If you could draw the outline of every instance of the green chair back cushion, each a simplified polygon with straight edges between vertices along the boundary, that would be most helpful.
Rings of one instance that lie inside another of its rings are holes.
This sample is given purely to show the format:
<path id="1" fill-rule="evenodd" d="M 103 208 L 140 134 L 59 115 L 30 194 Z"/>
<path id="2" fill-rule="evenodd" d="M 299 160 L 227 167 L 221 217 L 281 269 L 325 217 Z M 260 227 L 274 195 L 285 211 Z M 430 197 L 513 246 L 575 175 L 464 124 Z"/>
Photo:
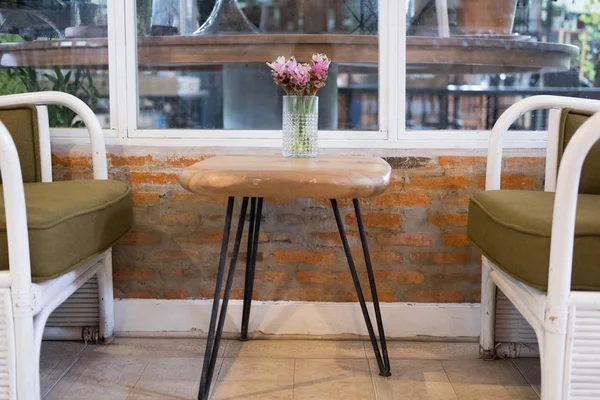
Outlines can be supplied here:
<path id="1" fill-rule="evenodd" d="M 582 171 L 579 190 L 579 193 L 590 194 L 600 194 L 600 143 L 596 143 L 592 148 L 585 160 Z M 559 132 L 558 153 L 559 164 L 567 145 L 577 130 L 593 113 L 584 112 L 572 109 L 562 109 Z"/>
<path id="2" fill-rule="evenodd" d="M 24 184 L 25 192 L 30 248 L 31 267 L 33 280 L 37 282 L 55 278 L 76 268 L 87 260 L 108 249 L 130 229 L 132 221 L 132 207 L 131 190 L 125 182 L 111 180 L 82 180 L 48 183 L 28 183 Z M 9 270 L 8 256 L 9 248 L 7 241 L 6 221 L 3 194 L 0 186 L 0 269 Z"/>
<path id="3" fill-rule="evenodd" d="M 495 264 L 510 275 L 527 285 L 543 290 L 547 290 L 550 247 L 550 239 L 554 201 L 554 193 L 547 192 L 502 190 L 481 192 L 472 197 L 469 207 L 468 238 Z M 600 270 L 598 260 L 600 260 L 600 195 L 580 194 L 578 198 L 575 233 L 572 281 L 572 290 L 600 290 Z"/>
<path id="4" fill-rule="evenodd" d="M 39 136 L 38 127 L 37 108 L 33 105 L 4 107 L 0 108 L 0 120 L 6 127 L 10 133 L 16 146 L 19 155 L 22 173 L 24 182 L 41 182 L 41 169 L 39 145 Z"/>

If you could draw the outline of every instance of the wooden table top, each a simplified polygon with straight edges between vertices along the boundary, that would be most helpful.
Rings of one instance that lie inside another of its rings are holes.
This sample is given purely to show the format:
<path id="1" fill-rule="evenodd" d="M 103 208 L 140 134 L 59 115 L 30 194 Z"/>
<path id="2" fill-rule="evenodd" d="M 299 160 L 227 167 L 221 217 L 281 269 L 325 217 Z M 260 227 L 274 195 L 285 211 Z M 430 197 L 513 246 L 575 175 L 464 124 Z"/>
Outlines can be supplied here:
<path id="1" fill-rule="evenodd" d="M 189 68 L 209 64 L 218 64 L 234 62 L 264 62 L 272 60 L 281 55 L 290 56 L 294 54 L 300 60 L 308 60 L 314 52 L 326 53 L 334 61 L 340 63 L 354 63 L 377 64 L 379 56 L 377 35 L 315 34 L 255 34 L 250 35 L 196 36 L 168 36 L 140 37 L 138 44 L 138 61 L 141 66 L 149 66 L 171 68 Z M 552 43 L 541 43 L 524 40 L 457 37 L 411 37 L 407 38 L 407 69 L 411 72 L 482 73 L 499 72 L 561 71 L 569 69 L 571 58 L 579 53 L 576 46 Z M 86 65 L 104 68 L 108 65 L 108 44 L 106 38 L 73 39 L 0 44 L 0 66 L 23 66 L 40 67 Z"/>
<path id="2" fill-rule="evenodd" d="M 328 199 L 361 198 L 375 196 L 383 193 L 389 184 L 391 168 L 387 162 L 378 157 L 332 157 L 326 156 L 314 158 L 285 158 L 281 156 L 215 156 L 184 169 L 179 179 L 184 188 L 198 195 L 247 197 L 294 198 L 324 198 Z"/>

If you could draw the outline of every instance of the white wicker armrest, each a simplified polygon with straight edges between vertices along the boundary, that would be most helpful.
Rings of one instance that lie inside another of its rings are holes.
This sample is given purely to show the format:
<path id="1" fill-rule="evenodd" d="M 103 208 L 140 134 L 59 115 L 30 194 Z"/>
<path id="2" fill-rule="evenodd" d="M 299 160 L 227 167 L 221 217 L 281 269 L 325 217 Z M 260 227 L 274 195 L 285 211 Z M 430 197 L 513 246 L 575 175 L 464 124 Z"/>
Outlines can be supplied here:
<path id="1" fill-rule="evenodd" d="M 558 310 L 566 304 L 571 286 L 572 265 L 575 229 L 575 222 L 579 185 L 583 164 L 588 153 L 592 147 L 600 138 L 600 112 L 588 119 L 577 131 L 569 142 L 563 154 L 558 174 L 553 214 L 551 237 L 548 291 L 548 306 L 547 313 L 552 315 L 553 310 Z M 549 318 L 551 323 L 558 319 Z"/>
<path id="2" fill-rule="evenodd" d="M 503 146 L 503 137 L 513 123 L 519 118 L 526 113 L 534 110 L 545 109 L 551 109 L 572 108 L 584 111 L 595 112 L 600 112 L 600 101 L 596 100 L 582 99 L 568 97 L 541 95 L 526 98 L 517 102 L 507 109 L 499 118 L 491 131 L 488 153 L 486 177 L 486 190 L 499 190 L 501 181 L 502 158 Z"/>
<path id="3" fill-rule="evenodd" d="M 108 179 L 107 167 L 106 150 L 102 128 L 95 114 L 83 101 L 76 97 L 67 93 L 52 91 L 46 91 L 44 92 L 38 92 L 0 96 L 0 106 L 21 105 L 32 104 L 40 106 L 43 105 L 60 105 L 71 109 L 82 119 L 88 131 L 91 142 L 94 179 Z"/>
<path id="4" fill-rule="evenodd" d="M 9 262 L 12 281 L 12 286 L 15 291 L 24 295 L 24 302 L 31 290 L 30 256 L 26 212 L 26 207 L 19 156 L 12 137 L 6 127 L 0 121 L 0 172 L 2 179 L 4 201 L 9 255 Z"/>

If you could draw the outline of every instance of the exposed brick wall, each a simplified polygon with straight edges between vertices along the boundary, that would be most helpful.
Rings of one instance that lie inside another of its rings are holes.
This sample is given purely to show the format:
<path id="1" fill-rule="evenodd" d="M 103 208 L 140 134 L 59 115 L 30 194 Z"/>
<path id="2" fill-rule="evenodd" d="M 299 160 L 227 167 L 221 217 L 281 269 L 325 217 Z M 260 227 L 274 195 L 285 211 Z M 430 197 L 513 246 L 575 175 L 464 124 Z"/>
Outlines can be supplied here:
<path id="1" fill-rule="evenodd" d="M 387 302 L 401 301 L 418 302 L 477 302 L 480 298 L 480 258 L 476 250 L 471 248 L 466 238 L 467 209 L 469 197 L 484 188 L 485 157 L 468 155 L 431 155 L 386 158 L 394 169 L 389 192 L 381 196 L 364 200 L 362 206 L 381 300 Z M 134 190 L 134 228 L 114 250 L 115 296 L 122 298 L 207 298 L 213 294 L 226 202 L 225 198 L 203 198 L 186 192 L 177 184 L 177 177 L 182 168 L 209 156 L 175 156 L 165 151 L 129 152 L 114 149 L 109 155 L 110 177 L 130 182 Z M 332 213 L 328 201 L 311 199 L 289 200 L 266 199 L 263 212 L 254 297 L 265 300 L 356 301 L 356 297 Z M 543 186 L 543 157 L 517 155 L 505 159 L 502 187 L 514 189 L 535 189 Z M 53 154 L 55 180 L 91 178 L 91 159 L 80 152 L 73 150 Z M 349 201 L 339 201 L 359 271 L 365 271 L 354 214 Z M 232 298 L 241 298 L 243 291 L 243 272 L 246 249 L 244 243 L 232 292 Z"/>

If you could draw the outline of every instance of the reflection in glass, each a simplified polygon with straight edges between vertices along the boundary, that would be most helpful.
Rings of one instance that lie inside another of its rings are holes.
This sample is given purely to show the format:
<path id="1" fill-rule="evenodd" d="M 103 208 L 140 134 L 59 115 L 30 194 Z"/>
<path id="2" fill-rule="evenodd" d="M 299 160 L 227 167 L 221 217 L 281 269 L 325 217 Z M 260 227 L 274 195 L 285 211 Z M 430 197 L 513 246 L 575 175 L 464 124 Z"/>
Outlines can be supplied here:
<path id="1" fill-rule="evenodd" d="M 248 19 L 244 13 L 239 8 L 234 0 L 217 0 L 214 9 L 206 21 L 194 34 L 201 35 L 237 34 L 258 33 L 260 32 Z"/>
<path id="2" fill-rule="evenodd" d="M 0 47 L 5 46 L 0 51 L 5 57 L 11 57 L 10 51 L 31 47 L 35 41 L 55 40 L 74 38 L 106 37 L 106 0 L 21 0 L 17 2 L 10 0 L 0 0 Z M 55 66 L 47 61 L 52 59 L 44 48 L 37 48 L 29 53 L 30 57 L 12 57 L 10 65 L 0 68 L 0 95 L 47 90 L 61 91 L 77 96 L 88 104 L 98 116 L 104 127 L 109 125 L 108 110 L 109 106 L 108 79 L 108 65 L 97 67 L 97 60 L 86 58 L 85 50 L 74 49 L 77 53 L 72 55 L 72 59 L 80 65 Z M 49 109 L 50 127 L 80 127 L 82 122 L 70 110 L 52 105 Z M 18 60 L 24 60 L 23 65 L 19 65 Z"/>
<path id="3" fill-rule="evenodd" d="M 412 64 L 409 37 L 406 114 L 407 128 L 418 130 L 447 129 L 468 130 L 481 130 L 490 129 L 505 109 L 518 100 L 532 95 L 547 94 L 600 99 L 600 33 L 600 5 L 597 0 L 568 1 L 536 0 L 448 0 L 448 17 L 451 37 L 471 40 L 520 41 L 571 44 L 580 47 L 580 54 L 572 59 L 570 70 L 549 72 L 544 70 L 524 73 L 514 73 L 502 70 L 503 65 L 495 65 L 494 74 L 461 74 L 448 72 L 449 65 L 429 68 L 426 72 L 415 73 L 417 68 Z M 408 36 L 427 36 L 430 41 L 438 40 L 437 12 L 434 0 L 410 0 L 407 10 Z M 530 130 L 546 129 L 547 111 L 539 111 L 526 116 L 518 121 L 513 127 L 517 129 Z M 467 56 L 469 47 L 460 50 Z M 488 7 L 481 8 L 482 3 Z"/>
<path id="4" fill-rule="evenodd" d="M 316 52 L 320 48 L 333 48 L 325 51 L 333 57 L 329 83 L 319 94 L 319 130 L 378 130 L 379 105 L 378 100 L 378 67 L 371 58 L 369 62 L 361 62 L 361 54 L 356 54 L 356 62 L 336 63 L 335 54 L 337 50 L 330 34 L 343 35 L 344 44 L 350 44 L 360 35 L 376 35 L 378 31 L 378 0 L 250 0 L 239 1 L 227 0 L 176 0 L 185 11 L 178 14 L 180 35 L 189 35 L 197 31 L 201 36 L 214 35 L 210 43 L 219 43 L 225 39 L 217 36 L 231 34 L 226 40 L 230 44 L 248 43 L 248 50 L 228 55 L 224 61 L 203 37 L 181 38 L 188 44 L 198 39 L 199 61 L 174 65 L 141 65 L 139 71 L 139 107 L 138 128 L 143 129 L 215 129 L 244 130 L 282 130 L 282 99 L 284 93 L 275 86 L 265 62 L 271 61 L 281 55 L 280 41 L 295 37 L 299 44 L 304 40 L 301 34 L 311 34 Z M 250 62 L 245 58 L 245 54 L 261 54 L 263 61 L 255 59 Z M 153 25 L 157 1 L 170 2 L 174 0 L 153 0 L 153 9 L 150 13 Z M 291 35 L 284 39 L 264 34 Z M 287 51 L 292 51 L 296 45 L 292 40 Z M 154 27 L 150 26 L 149 35 L 155 35 Z M 229 12 L 230 18 L 218 19 Z M 146 35 L 140 28 L 139 35 Z M 271 41 L 260 41 L 270 37 Z M 150 0 L 136 0 L 143 3 Z M 256 34 L 258 28 L 262 34 Z"/>

